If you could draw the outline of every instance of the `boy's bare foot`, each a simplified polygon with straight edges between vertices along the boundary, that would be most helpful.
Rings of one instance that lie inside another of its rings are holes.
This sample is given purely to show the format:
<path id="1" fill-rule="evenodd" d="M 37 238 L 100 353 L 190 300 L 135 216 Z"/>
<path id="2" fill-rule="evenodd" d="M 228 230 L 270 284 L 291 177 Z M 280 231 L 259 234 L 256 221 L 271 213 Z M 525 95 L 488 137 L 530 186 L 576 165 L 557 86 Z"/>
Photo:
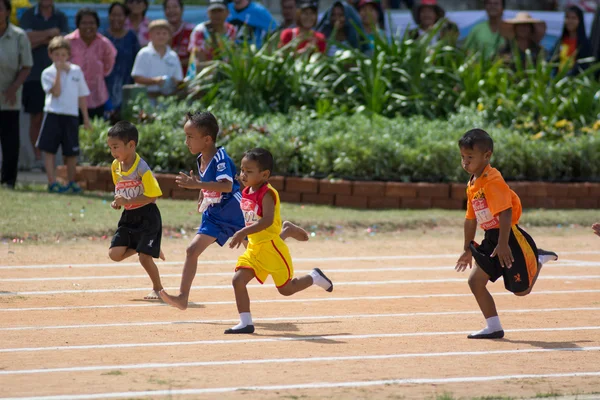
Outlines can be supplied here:
<path id="1" fill-rule="evenodd" d="M 599 236 L 600 236 L 600 223 L 596 223 L 592 225 L 592 228 L 595 234 Z"/>
<path id="2" fill-rule="evenodd" d="M 155 300 L 160 299 L 159 293 L 160 292 L 156 290 L 152 290 L 149 294 L 144 297 L 145 300 Z"/>
<path id="3" fill-rule="evenodd" d="M 186 295 L 185 297 L 181 294 L 178 296 L 174 296 L 167 294 L 165 290 L 164 289 L 159 292 L 159 294 L 161 299 L 166 303 L 181 310 L 186 310 L 188 305 L 188 300 Z"/>
<path id="4" fill-rule="evenodd" d="M 161 249 L 159 256 L 160 259 L 164 261 L 166 260 L 165 256 L 162 250 Z"/>
<path id="5" fill-rule="evenodd" d="M 290 236 L 298 241 L 308 241 L 309 237 L 308 232 L 302 228 L 288 221 L 284 221 L 282 225 L 282 229 L 280 237 L 284 240 Z"/>

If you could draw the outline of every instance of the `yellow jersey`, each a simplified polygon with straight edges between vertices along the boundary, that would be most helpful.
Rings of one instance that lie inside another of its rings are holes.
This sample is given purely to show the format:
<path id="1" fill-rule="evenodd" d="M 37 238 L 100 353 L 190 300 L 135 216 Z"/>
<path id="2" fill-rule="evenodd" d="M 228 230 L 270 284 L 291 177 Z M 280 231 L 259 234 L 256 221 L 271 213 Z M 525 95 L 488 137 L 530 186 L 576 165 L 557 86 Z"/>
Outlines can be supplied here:
<path id="1" fill-rule="evenodd" d="M 256 223 L 261 219 L 263 214 L 262 205 L 264 196 L 269 192 L 273 195 L 275 202 L 273 223 L 265 229 L 257 233 L 248 236 L 248 240 L 250 244 L 256 244 L 272 240 L 279 237 L 281 231 L 282 223 L 280 213 L 280 201 L 278 193 L 268 182 L 256 191 L 251 192 L 251 187 L 246 187 L 242 192 L 242 199 L 240 205 L 243 213 L 246 227 Z"/>

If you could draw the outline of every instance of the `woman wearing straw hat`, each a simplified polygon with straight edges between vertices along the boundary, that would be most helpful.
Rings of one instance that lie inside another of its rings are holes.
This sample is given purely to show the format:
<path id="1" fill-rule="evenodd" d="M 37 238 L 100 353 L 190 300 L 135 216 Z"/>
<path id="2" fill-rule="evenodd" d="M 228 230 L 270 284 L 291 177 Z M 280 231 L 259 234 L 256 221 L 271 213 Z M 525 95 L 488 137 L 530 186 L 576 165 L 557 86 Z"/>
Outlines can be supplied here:
<path id="1" fill-rule="evenodd" d="M 519 12 L 514 19 L 507 20 L 503 34 L 508 40 L 505 46 L 499 51 L 500 56 L 504 57 L 508 62 L 514 62 L 513 58 L 516 49 L 520 57 L 519 58 L 524 67 L 528 59 L 527 52 L 531 52 L 530 53 L 534 66 L 541 54 L 542 58 L 544 51 L 540 43 L 546 32 L 546 25 L 544 21 L 532 18 L 530 14 L 526 12 Z"/>
<path id="2" fill-rule="evenodd" d="M 445 11 L 437 2 L 437 0 L 422 0 L 417 6 L 413 8 L 413 20 L 418 27 L 409 32 L 409 38 L 416 39 L 427 34 L 428 31 L 433 28 L 436 23 L 445 17 Z M 440 30 L 438 38 L 432 38 L 432 43 L 436 42 L 440 39 L 449 39 L 455 43 L 459 33 L 458 26 L 450 21 L 446 21 Z"/>

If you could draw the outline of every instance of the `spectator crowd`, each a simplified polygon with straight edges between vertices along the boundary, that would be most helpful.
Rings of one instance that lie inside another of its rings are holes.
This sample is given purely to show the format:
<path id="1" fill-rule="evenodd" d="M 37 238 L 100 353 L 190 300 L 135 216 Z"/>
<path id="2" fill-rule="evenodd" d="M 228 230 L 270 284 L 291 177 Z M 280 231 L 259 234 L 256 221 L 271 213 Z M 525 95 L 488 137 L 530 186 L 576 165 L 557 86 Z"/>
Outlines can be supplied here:
<path id="1" fill-rule="evenodd" d="M 46 169 L 50 186 L 58 190 L 48 163 L 44 165 L 40 151 L 52 155 L 55 143 L 62 144 L 64 157 L 70 160 L 78 154 L 78 143 L 72 143 L 70 122 L 52 117 L 53 124 L 63 124 L 61 136 L 40 144 L 40 135 L 48 121 L 48 116 L 69 109 L 68 115 L 79 114 L 78 123 L 88 125 L 88 119 L 117 117 L 123 98 L 123 86 L 134 83 L 146 86 L 150 98 L 174 93 L 186 75 L 192 76 L 214 58 L 222 58 L 225 43 L 242 44 L 246 42 L 260 47 L 275 34 L 279 39 L 279 45 L 297 53 L 319 53 L 330 56 L 342 47 L 351 47 L 370 54 L 376 37 L 386 40 L 384 7 L 400 2 L 372 0 L 338 0 L 319 17 L 319 0 L 281 0 L 282 21 L 278 23 L 264 6 L 251 0 L 210 0 L 207 8 L 208 20 L 196 25 L 183 19 L 184 5 L 182 0 L 163 0 L 164 19 L 151 21 L 147 18 L 148 0 L 126 0 L 108 5 L 108 26 L 101 26 L 97 12 L 90 8 L 79 8 L 75 18 L 76 30 L 69 32 L 66 15 L 50 0 L 42 0 L 24 12 L 17 24 L 13 4 L 24 0 L 0 0 L 0 141 L 2 148 L 1 185 L 15 187 L 19 149 L 19 113 L 21 109 L 30 115 L 29 139 L 35 151 L 36 166 Z M 487 58 L 498 56 L 510 63 L 515 63 L 514 54 L 520 54 L 522 63 L 530 53 L 534 63 L 541 57 L 555 60 L 572 75 L 579 73 L 587 65 L 576 60 L 592 57 L 600 58 L 600 9 L 596 14 L 592 36 L 587 38 L 582 9 L 574 5 L 566 9 L 563 33 L 550 53 L 546 54 L 540 43 L 545 34 L 545 23 L 524 12 L 509 20 L 504 19 L 505 0 L 484 0 L 486 20 L 473 27 L 468 36 L 460 45 L 470 52 L 480 52 Z M 412 10 L 415 27 L 406 34 L 413 41 L 426 36 L 433 42 L 444 41 L 457 46 L 459 34 L 458 26 L 445 18 L 445 10 L 434 0 L 421 0 L 420 2 L 404 1 Z M 56 90 L 56 79 L 74 86 L 70 89 Z M 63 97 L 70 90 L 76 99 L 83 97 L 84 103 Z M 54 57 L 48 46 L 57 37 L 65 40 L 54 43 Z M 54 61 L 60 52 L 66 60 Z M 77 191 L 76 185 L 70 184 L 70 190 Z M 437 26 L 436 35 L 428 35 Z"/>

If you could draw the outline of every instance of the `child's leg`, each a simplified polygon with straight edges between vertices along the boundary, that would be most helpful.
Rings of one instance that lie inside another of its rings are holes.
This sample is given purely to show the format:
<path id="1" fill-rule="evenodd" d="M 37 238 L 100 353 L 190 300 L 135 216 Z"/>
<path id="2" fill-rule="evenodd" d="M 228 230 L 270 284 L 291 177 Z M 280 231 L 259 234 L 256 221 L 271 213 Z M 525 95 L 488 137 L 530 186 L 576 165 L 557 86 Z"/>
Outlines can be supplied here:
<path id="1" fill-rule="evenodd" d="M 76 169 L 77 161 L 77 157 L 75 156 L 64 156 L 64 162 L 66 166 L 68 182 L 74 182 L 75 180 Z"/>
<path id="2" fill-rule="evenodd" d="M 295 278 L 286 283 L 285 285 L 278 287 L 279 293 L 285 296 L 289 296 L 306 289 L 314 284 L 319 286 L 329 292 L 333 291 L 333 285 L 331 281 L 319 268 L 314 268 L 309 274 L 299 278 Z"/>
<path id="3" fill-rule="evenodd" d="M 485 329 L 467 336 L 470 338 L 484 338 L 488 339 L 493 338 L 500 338 L 504 336 L 496 308 L 496 306 L 493 298 L 487 289 L 487 284 L 491 277 L 476 264 L 469 277 L 468 282 L 471 290 L 475 297 L 480 309 L 485 317 L 487 325 Z"/>
<path id="4" fill-rule="evenodd" d="M 184 310 L 187 308 L 189 295 L 193 281 L 195 277 L 197 269 L 198 258 L 206 249 L 209 246 L 216 241 L 215 237 L 202 234 L 197 234 L 192 241 L 186 251 L 186 255 L 180 288 L 180 294 L 177 296 L 168 295 L 164 289 L 160 291 L 160 296 L 166 303 L 179 309 Z"/>
<path id="5" fill-rule="evenodd" d="M 44 156 L 44 163 L 48 180 L 48 183 L 51 184 L 55 182 L 56 181 L 55 172 L 56 155 L 51 153 L 45 152 L 43 152 Z"/>
<path id="6" fill-rule="evenodd" d="M 251 316 L 250 309 L 250 301 L 247 289 L 247 285 L 255 276 L 254 270 L 247 268 L 240 268 L 235 274 L 232 283 L 234 289 L 237 307 L 240 317 L 240 323 L 232 328 L 225 330 L 224 334 L 231 334 L 254 333 L 254 327 Z"/>
<path id="7" fill-rule="evenodd" d="M 109 249 L 109 258 L 114 261 L 119 262 L 137 253 L 136 249 L 130 248 L 126 246 L 117 246 Z"/>
<path id="8" fill-rule="evenodd" d="M 160 278 L 159 271 L 151 255 L 140 253 L 139 256 L 139 260 L 141 264 L 144 268 L 149 276 L 153 284 L 153 292 L 143 298 L 146 299 L 159 299 L 159 292 L 163 289 Z"/>
<path id="9" fill-rule="evenodd" d="M 289 236 L 299 241 L 308 241 L 309 237 L 308 232 L 296 225 L 288 221 L 284 221 L 282 225 L 282 230 L 280 234 L 280 238 L 285 241 Z"/>

